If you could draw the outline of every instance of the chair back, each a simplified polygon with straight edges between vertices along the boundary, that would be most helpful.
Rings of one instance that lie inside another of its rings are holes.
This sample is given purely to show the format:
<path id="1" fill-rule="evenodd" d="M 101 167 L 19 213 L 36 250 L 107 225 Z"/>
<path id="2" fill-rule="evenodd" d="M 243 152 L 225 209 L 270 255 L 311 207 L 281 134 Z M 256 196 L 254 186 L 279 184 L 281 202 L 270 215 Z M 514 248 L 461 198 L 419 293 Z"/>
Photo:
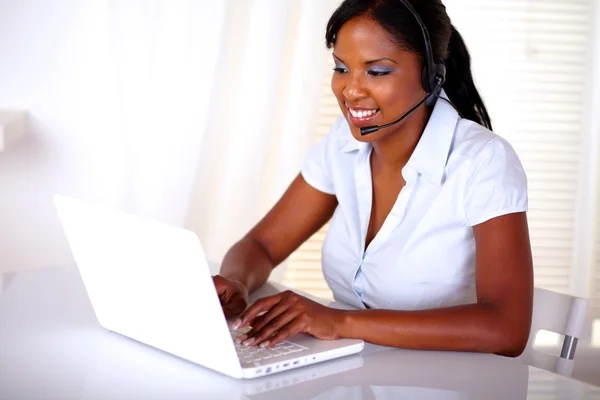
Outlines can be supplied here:
<path id="1" fill-rule="evenodd" d="M 560 373 L 568 375 L 572 370 L 577 343 L 583 331 L 588 307 L 588 300 L 536 287 L 534 291 L 534 300 L 531 331 L 525 351 L 521 358 L 529 364 Z M 535 340 L 540 329 L 560 334 L 565 336 L 562 346 L 560 358 L 534 349 Z"/>

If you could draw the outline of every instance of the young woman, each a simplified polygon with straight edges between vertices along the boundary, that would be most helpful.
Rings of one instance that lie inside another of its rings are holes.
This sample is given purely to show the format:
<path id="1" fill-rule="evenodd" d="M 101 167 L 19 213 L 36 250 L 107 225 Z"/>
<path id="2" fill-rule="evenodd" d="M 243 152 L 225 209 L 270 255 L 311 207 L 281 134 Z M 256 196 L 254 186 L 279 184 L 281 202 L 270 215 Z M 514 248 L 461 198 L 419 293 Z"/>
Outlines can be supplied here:
<path id="1" fill-rule="evenodd" d="M 234 325 L 253 326 L 243 343 L 270 347 L 296 333 L 305 332 L 321 339 L 359 338 L 372 343 L 400 348 L 488 352 L 517 357 L 527 344 L 532 312 L 533 270 L 527 222 L 527 182 L 517 154 L 505 140 L 491 132 L 491 121 L 471 76 L 469 53 L 440 0 L 371 0 L 346 0 L 333 14 L 327 26 L 326 41 L 336 63 L 331 85 L 344 117 L 337 121 L 323 141 L 310 151 L 299 175 L 267 216 L 226 253 L 220 275 L 213 278 L 227 316 L 243 312 Z M 331 218 L 331 223 L 322 251 L 323 273 L 336 299 L 356 307 L 356 312 L 331 309 L 289 291 L 257 301 L 246 310 L 248 294 L 266 282 L 271 271 Z M 388 124 L 403 117 L 399 122 L 366 135 L 361 134 L 361 128 Z M 425 32 L 420 28 L 419 15 L 430 36 L 431 50 L 427 49 Z M 427 57 L 446 66 L 432 68 Z"/>

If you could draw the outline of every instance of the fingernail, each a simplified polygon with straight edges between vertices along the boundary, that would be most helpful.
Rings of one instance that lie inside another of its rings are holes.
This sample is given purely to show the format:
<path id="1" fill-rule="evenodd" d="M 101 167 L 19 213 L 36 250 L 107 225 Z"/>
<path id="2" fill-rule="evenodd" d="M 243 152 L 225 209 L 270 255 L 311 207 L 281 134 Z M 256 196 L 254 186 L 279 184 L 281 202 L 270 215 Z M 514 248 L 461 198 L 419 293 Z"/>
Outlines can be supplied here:
<path id="1" fill-rule="evenodd" d="M 241 323 L 241 321 L 242 320 L 238 319 L 233 323 L 232 328 L 234 331 L 238 329 Z"/>
<path id="2" fill-rule="evenodd" d="M 268 346 L 270 342 L 269 340 L 266 341 L 260 344 L 260 347 L 263 348 L 264 348 Z"/>
<path id="3" fill-rule="evenodd" d="M 252 344 L 255 340 L 254 338 L 250 338 L 250 339 L 245 340 L 243 343 L 244 346 L 248 346 L 252 345 Z"/>

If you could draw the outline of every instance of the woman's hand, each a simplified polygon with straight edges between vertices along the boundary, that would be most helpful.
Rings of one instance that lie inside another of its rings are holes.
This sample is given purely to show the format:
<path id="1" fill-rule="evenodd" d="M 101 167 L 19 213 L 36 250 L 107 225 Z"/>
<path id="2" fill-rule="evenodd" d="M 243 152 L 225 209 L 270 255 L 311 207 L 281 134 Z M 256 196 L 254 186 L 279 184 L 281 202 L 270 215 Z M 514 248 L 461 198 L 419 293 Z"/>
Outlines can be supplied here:
<path id="1" fill-rule="evenodd" d="M 342 316 L 342 311 L 324 306 L 288 290 L 273 296 L 266 297 L 257 301 L 246 310 L 234 324 L 234 330 L 248 325 L 253 327 L 247 334 L 239 338 L 245 345 L 267 347 L 271 347 L 301 331 L 323 340 L 333 340 L 340 337 L 339 329 Z"/>
<path id="2" fill-rule="evenodd" d="M 228 279 L 219 275 L 213 276 L 213 281 L 216 289 L 226 318 L 230 318 L 244 311 L 248 303 L 248 291 L 244 285 L 237 281 Z"/>

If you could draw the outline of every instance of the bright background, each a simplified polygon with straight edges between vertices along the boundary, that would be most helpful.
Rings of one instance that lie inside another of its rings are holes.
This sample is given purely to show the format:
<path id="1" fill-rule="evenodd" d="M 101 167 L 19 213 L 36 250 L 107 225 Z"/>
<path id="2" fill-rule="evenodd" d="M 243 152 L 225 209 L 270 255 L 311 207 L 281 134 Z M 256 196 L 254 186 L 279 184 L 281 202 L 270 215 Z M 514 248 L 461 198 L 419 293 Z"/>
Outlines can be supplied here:
<path id="1" fill-rule="evenodd" d="M 51 202 L 54 192 L 103 203 L 192 230 L 198 234 L 210 259 L 218 260 L 274 203 L 298 171 L 306 151 L 324 134 L 339 112 L 329 89 L 332 62 L 323 42 L 325 23 L 339 0 L 128 0 L 0 0 L 0 109 L 25 109 L 29 114 L 29 130 L 23 139 L 0 154 L 0 274 L 72 263 L 72 258 Z M 530 188 L 530 222 L 537 285 L 592 299 L 591 317 L 600 319 L 600 102 L 600 4 L 593 0 L 445 0 L 449 13 L 470 48 L 476 80 L 493 119 L 496 131 L 513 143 L 527 171 Z M 320 245 L 324 229 L 277 269 L 273 278 L 323 296 L 330 296 L 320 273 Z"/>

